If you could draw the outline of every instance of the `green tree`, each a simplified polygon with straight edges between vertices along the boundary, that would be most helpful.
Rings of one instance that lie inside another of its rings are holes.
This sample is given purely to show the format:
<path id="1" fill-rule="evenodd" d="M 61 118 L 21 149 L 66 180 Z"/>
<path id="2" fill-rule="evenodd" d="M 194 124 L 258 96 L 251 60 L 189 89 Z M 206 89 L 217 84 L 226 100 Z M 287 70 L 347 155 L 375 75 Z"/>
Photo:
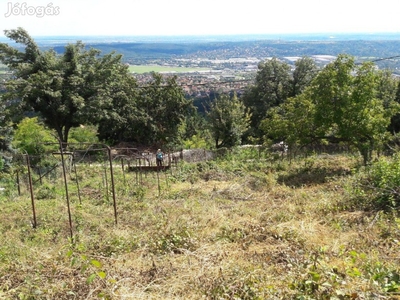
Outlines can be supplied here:
<path id="1" fill-rule="evenodd" d="M 396 133 L 400 132 L 400 113 L 396 113 L 391 119 L 391 121 L 388 130 L 392 133 Z M 399 105 L 400 103 L 400 81 L 397 81 L 396 88 L 395 96 L 395 100 Z"/>
<path id="2" fill-rule="evenodd" d="M 101 110 L 95 105 L 90 109 L 92 117 L 94 116 L 98 125 L 98 129 L 99 139 L 114 144 L 123 141 L 131 141 L 135 139 L 135 134 L 138 129 L 139 123 L 143 124 L 146 117 L 138 102 L 139 93 L 137 83 L 133 76 L 127 73 L 125 66 L 118 64 L 119 71 L 114 73 L 112 77 L 102 76 L 100 77 L 108 78 L 105 83 L 108 88 L 96 87 L 93 88 L 97 95 L 98 101 L 94 101 L 94 105 L 100 103 Z M 93 82 L 100 82 L 98 79 Z M 111 67 L 114 63 L 110 62 Z"/>
<path id="3" fill-rule="evenodd" d="M 273 58 L 262 62 L 258 66 L 258 71 L 256 76 L 255 85 L 249 88 L 245 93 L 243 97 L 243 102 L 249 110 L 251 114 L 251 129 L 247 134 L 259 140 L 263 134 L 259 129 L 260 122 L 264 119 L 268 111 L 268 110 L 281 104 L 286 100 L 290 93 L 290 66 L 276 58 Z"/>
<path id="4" fill-rule="evenodd" d="M 182 88 L 177 84 L 176 77 L 171 77 L 165 78 L 159 74 L 153 73 L 153 80 L 145 89 L 141 89 L 138 101 L 139 108 L 143 110 L 147 120 L 145 124 L 138 124 L 140 132 L 136 133 L 141 140 L 161 145 L 168 144 L 173 144 L 177 142 L 179 126 L 184 121 L 185 117 L 192 108 L 192 104 L 189 100 L 185 99 Z M 142 125 L 145 125 L 143 129 Z"/>
<path id="5" fill-rule="evenodd" d="M 122 64 L 120 55 L 109 54 L 99 57 L 99 51 L 93 49 L 85 50 L 84 45 L 79 42 L 67 45 L 62 55 L 57 55 L 53 50 L 41 51 L 34 41 L 24 29 L 20 28 L 14 30 L 6 30 L 5 35 L 12 40 L 23 45 L 24 52 L 12 47 L 5 43 L 0 43 L 0 61 L 7 65 L 13 72 L 14 79 L 7 81 L 7 99 L 20 99 L 14 103 L 25 105 L 24 109 L 30 109 L 41 115 L 45 124 L 56 131 L 60 140 L 67 144 L 70 129 L 89 122 L 96 122 L 107 113 L 107 107 L 112 103 L 114 98 L 120 96 L 114 92 L 121 76 L 129 76 L 127 67 Z"/>
<path id="6" fill-rule="evenodd" d="M 210 106 L 210 110 L 207 115 L 210 126 L 210 130 L 214 139 L 216 148 L 227 147 L 229 148 L 241 144 L 241 139 L 244 133 L 249 127 L 251 115 L 248 113 L 246 108 L 242 101 L 234 94 L 231 98 L 227 95 L 222 95 L 213 101 Z"/>
<path id="7" fill-rule="evenodd" d="M 178 130 L 179 138 L 185 149 L 194 148 L 211 148 L 212 139 L 208 124 L 205 116 L 197 111 L 197 107 L 193 107 L 185 117 L 184 121 L 183 121 Z"/>
<path id="8" fill-rule="evenodd" d="M 176 77 L 165 78 L 159 74 L 153 73 L 153 79 L 147 86 L 138 88 L 131 83 L 125 81 L 126 86 L 130 88 L 131 92 L 130 96 L 121 93 L 119 98 L 114 98 L 116 99 L 108 109 L 108 114 L 109 118 L 100 120 L 99 127 L 99 137 L 114 143 L 121 141 L 130 141 L 146 145 L 156 145 L 160 146 L 169 145 L 176 143 L 179 137 L 179 128 L 192 106 L 190 101 L 186 100 L 182 88 L 176 83 Z"/>
<path id="9" fill-rule="evenodd" d="M 11 155 L 14 151 L 12 147 L 12 143 L 13 131 L 12 125 L 8 122 L 7 122 L 4 114 L 5 108 L 4 110 L 4 105 L 1 104 L 1 95 L 0 97 L 0 162 L 1 166 L 0 167 L 0 171 L 10 166 Z"/>
<path id="10" fill-rule="evenodd" d="M 361 65 L 357 65 L 352 57 L 345 55 L 340 55 L 335 61 L 327 65 L 315 78 L 307 89 L 301 94 L 296 97 L 288 99 L 284 104 L 270 112 L 270 117 L 263 121 L 262 128 L 267 134 L 279 137 L 287 137 L 292 144 L 304 144 L 314 141 L 326 140 L 330 142 L 344 142 L 354 146 L 359 150 L 363 157 L 365 165 L 371 160 L 372 151 L 380 147 L 387 136 L 386 130 L 391 118 L 399 108 L 393 98 L 387 97 L 380 99 L 381 83 L 384 78 L 385 74 L 376 70 L 372 63 L 365 63 Z"/>
<path id="11" fill-rule="evenodd" d="M 12 138 L 12 132 L 13 134 L 12 126 L 6 122 L 6 119 L 4 115 L 4 105 L 0 105 L 0 110 L 1 108 L 0 115 L 0 152 L 4 151 L 11 152 L 12 150 L 11 146 Z"/>
<path id="12" fill-rule="evenodd" d="M 14 148 L 22 151 L 23 154 L 26 151 L 29 155 L 38 155 L 43 154 L 46 150 L 51 149 L 57 149 L 57 142 L 53 135 L 51 130 L 48 129 L 40 123 L 37 117 L 31 118 L 26 118 L 21 121 L 17 126 L 14 136 L 13 143 Z M 52 145 L 45 145 L 50 144 Z"/>
<path id="13" fill-rule="evenodd" d="M 97 134 L 97 127 L 92 125 L 82 125 L 79 127 L 75 127 L 71 129 L 69 136 L 69 141 L 72 143 L 92 143 L 94 144 L 99 142 Z"/>
<path id="14" fill-rule="evenodd" d="M 301 94 L 310 83 L 317 74 L 318 68 L 313 59 L 309 57 L 303 57 L 295 61 L 295 68 L 293 72 L 292 77 L 290 81 L 291 88 L 290 97 L 293 97 Z"/>

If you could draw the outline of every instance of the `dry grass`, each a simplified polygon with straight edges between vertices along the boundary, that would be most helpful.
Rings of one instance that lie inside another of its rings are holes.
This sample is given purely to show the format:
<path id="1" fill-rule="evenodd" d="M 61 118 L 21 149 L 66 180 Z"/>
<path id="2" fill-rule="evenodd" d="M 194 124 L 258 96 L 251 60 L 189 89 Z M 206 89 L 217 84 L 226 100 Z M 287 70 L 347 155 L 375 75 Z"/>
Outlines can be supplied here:
<path id="1" fill-rule="evenodd" d="M 135 173 L 126 174 L 125 183 L 120 170 L 116 171 L 118 214 L 118 225 L 114 224 L 112 200 L 110 196 L 106 197 L 101 177 L 82 175 L 82 203 L 78 203 L 76 189 L 71 182 L 73 227 L 74 239 L 69 240 L 69 230 L 62 185 L 58 185 L 56 197 L 37 201 L 38 229 L 31 228 L 30 202 L 29 195 L 2 197 L 0 209 L 1 227 L 0 248 L 0 299 L 276 299 L 360 299 L 396 299 L 396 294 L 389 292 L 380 276 L 387 277 L 386 281 L 399 279 L 388 275 L 399 271 L 399 249 L 400 229 L 395 217 L 383 213 L 345 210 L 348 195 L 345 188 L 356 162 L 354 157 L 334 156 L 295 161 L 260 164 L 251 169 L 245 165 L 222 162 L 183 166 L 172 174 L 160 174 L 161 195 L 158 195 L 157 177 L 153 173 L 142 177 L 143 185 L 136 184 Z"/>

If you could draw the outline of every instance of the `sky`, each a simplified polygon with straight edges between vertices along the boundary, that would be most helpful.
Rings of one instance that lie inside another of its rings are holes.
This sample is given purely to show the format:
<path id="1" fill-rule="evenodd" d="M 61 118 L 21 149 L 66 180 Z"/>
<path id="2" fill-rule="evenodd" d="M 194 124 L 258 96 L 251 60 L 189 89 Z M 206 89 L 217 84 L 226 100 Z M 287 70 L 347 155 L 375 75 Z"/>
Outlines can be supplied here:
<path id="1" fill-rule="evenodd" d="M 0 37 L 4 37 L 3 30 L 23 27 L 32 36 L 127 36 L 164 35 L 168 36 L 189 35 L 269 34 L 328 33 L 400 33 L 400 0 L 394 0 L 334 0 L 246 0 L 242 1 L 224 0 L 37 0 L 17 1 L 0 0 Z"/>

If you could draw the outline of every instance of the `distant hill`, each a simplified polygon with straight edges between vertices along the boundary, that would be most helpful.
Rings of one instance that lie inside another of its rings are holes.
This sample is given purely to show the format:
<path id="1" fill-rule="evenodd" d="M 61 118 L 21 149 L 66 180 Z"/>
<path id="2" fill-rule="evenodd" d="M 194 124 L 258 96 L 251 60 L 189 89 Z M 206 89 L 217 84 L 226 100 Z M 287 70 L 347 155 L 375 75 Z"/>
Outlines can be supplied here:
<path id="1" fill-rule="evenodd" d="M 179 57 L 191 57 L 195 56 L 213 58 L 242 57 L 256 57 L 262 59 L 269 57 L 302 56 L 321 55 L 337 55 L 343 53 L 349 54 L 357 57 L 372 58 L 377 58 L 390 57 L 400 55 L 400 40 L 374 41 L 375 40 L 341 41 L 274 41 L 264 40 L 262 41 L 218 42 L 171 43 L 156 43 L 152 42 L 146 43 L 99 43 L 87 44 L 88 47 L 92 47 L 100 50 L 104 53 L 108 53 L 114 51 L 123 55 L 126 61 L 142 60 L 167 59 Z M 58 45 L 53 47 L 56 51 L 60 53 L 64 51 L 64 46 Z"/>
<path id="2" fill-rule="evenodd" d="M 78 40 L 82 40 L 86 45 L 101 50 L 103 54 L 114 51 L 123 55 L 126 62 L 135 63 L 144 63 L 149 60 L 158 60 L 173 59 L 179 57 L 201 57 L 214 58 L 243 57 L 255 57 L 261 59 L 271 57 L 326 55 L 337 55 L 343 53 L 349 54 L 360 58 L 372 59 L 396 56 L 400 55 L 400 34 L 343 34 L 339 35 L 327 34 L 313 35 L 244 35 L 222 36 L 196 36 L 132 37 L 39 37 L 34 39 L 44 49 L 54 48 L 59 53 L 64 52 L 64 46 L 68 43 L 74 43 Z M 387 61 L 382 64 L 394 65 Z M 0 42 L 5 42 L 3 38 Z"/>

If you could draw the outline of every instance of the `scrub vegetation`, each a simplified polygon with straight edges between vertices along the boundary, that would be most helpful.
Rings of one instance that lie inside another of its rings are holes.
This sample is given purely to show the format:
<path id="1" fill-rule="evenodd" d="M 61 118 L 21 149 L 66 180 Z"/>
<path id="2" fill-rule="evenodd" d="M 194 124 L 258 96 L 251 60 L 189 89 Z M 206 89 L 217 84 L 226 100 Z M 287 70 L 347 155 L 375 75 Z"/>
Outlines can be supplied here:
<path id="1" fill-rule="evenodd" d="M 0 42 L 0 61 L 10 70 L 0 88 L 0 299 L 359 299 L 400 299 L 400 217 L 400 158 L 399 154 L 400 110 L 400 83 L 391 71 L 378 69 L 372 62 L 359 63 L 354 57 L 342 54 L 323 67 L 308 57 L 299 58 L 292 67 L 276 57 L 260 62 L 253 84 L 240 93 L 213 90 L 201 114 L 175 77 L 153 73 L 146 85 L 141 85 L 129 71 L 120 54 L 113 53 L 102 55 L 95 48 L 88 49 L 80 42 L 66 45 L 62 54 L 53 50 L 42 50 L 23 28 L 4 31 L 7 37 L 23 46 L 18 48 Z M 150 165 L 156 149 L 165 153 L 163 169 Z"/>
<path id="2" fill-rule="evenodd" d="M 139 174 L 123 171 L 115 165 L 115 174 L 118 221 L 115 225 L 111 193 L 105 182 L 104 166 L 77 164 L 77 173 L 67 174 L 70 194 L 73 238 L 70 237 L 64 187 L 60 171 L 44 177 L 42 184 L 35 184 L 37 227 L 32 229 L 31 199 L 25 185 L 19 197 L 12 176 L 2 179 L 2 185 L 8 188 L 1 193 L 0 216 L 1 220 L 0 255 L 0 297 L 7 299 L 280 299 L 397 299 L 400 291 L 399 255 L 400 221 L 397 211 L 398 201 L 399 159 L 381 160 L 369 167 L 362 166 L 361 158 L 356 155 L 311 155 L 304 157 L 277 159 L 254 150 L 235 149 L 219 159 L 195 163 L 182 162 L 167 172 Z M 378 175 L 385 167 L 391 175 L 383 178 Z M 75 177 L 79 179 L 81 201 L 79 201 Z"/>

